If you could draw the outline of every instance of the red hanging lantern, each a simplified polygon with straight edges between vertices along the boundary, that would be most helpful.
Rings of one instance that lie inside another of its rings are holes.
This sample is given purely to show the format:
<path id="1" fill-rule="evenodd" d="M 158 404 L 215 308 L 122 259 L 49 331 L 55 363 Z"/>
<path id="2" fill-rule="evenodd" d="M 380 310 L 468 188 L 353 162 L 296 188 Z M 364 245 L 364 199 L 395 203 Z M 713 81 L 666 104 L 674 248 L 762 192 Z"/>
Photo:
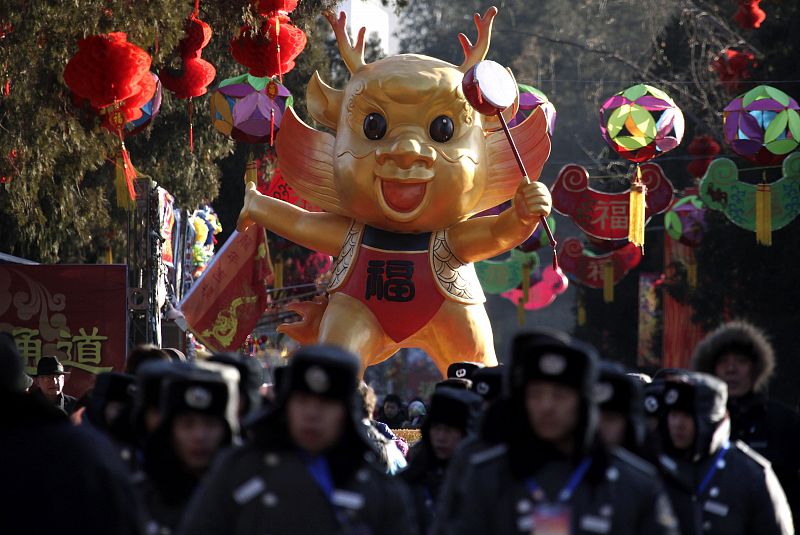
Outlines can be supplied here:
<path id="1" fill-rule="evenodd" d="M 741 86 L 741 81 L 751 78 L 751 70 L 757 66 L 754 54 L 729 48 L 722 51 L 718 57 L 712 62 L 712 67 L 719 77 L 720 81 L 725 85 L 726 90 L 732 93 L 738 93 Z"/>
<path id="2" fill-rule="evenodd" d="M 739 0 L 739 6 L 734 18 L 738 25 L 744 29 L 758 29 L 763 21 L 766 19 L 766 14 L 759 6 L 760 0 Z"/>
<path id="3" fill-rule="evenodd" d="M 158 73 L 164 87 L 175 94 L 178 99 L 188 99 L 189 129 L 190 150 L 193 150 L 193 126 L 192 122 L 193 108 L 193 98 L 203 95 L 216 76 L 216 69 L 212 64 L 201 58 L 202 50 L 210 42 L 212 31 L 209 25 L 197 17 L 199 10 L 199 2 L 196 2 L 194 11 L 187 20 L 185 26 L 185 34 L 179 45 L 179 49 L 181 57 L 181 65 L 179 69 L 164 68 Z"/>
<path id="4" fill-rule="evenodd" d="M 287 14 L 293 11 L 298 6 L 298 0 L 254 0 L 252 3 L 257 13 L 265 17 L 268 17 L 277 12 L 281 12 Z"/>
<path id="5" fill-rule="evenodd" d="M 282 14 L 275 14 L 264 21 L 256 33 L 250 26 L 243 26 L 238 37 L 234 38 L 230 44 L 231 53 L 236 61 L 249 69 L 251 75 L 257 77 L 264 77 L 281 76 L 294 68 L 296 58 L 304 48 L 307 42 L 307 37 L 304 31 L 291 24 L 289 17 Z"/>
<path id="6" fill-rule="evenodd" d="M 695 136 L 687 148 L 687 152 L 696 159 L 688 164 L 687 169 L 692 176 L 696 178 L 701 178 L 705 173 L 712 160 L 720 153 L 720 145 L 709 135 Z"/>
<path id="7" fill-rule="evenodd" d="M 118 205 L 131 209 L 135 194 L 133 180 L 137 175 L 124 144 L 124 126 L 129 120 L 141 117 L 141 107 L 151 99 L 156 89 L 155 81 L 149 71 L 151 58 L 144 50 L 129 42 L 124 32 L 88 36 L 78 42 L 79 51 L 69 60 L 64 72 L 64 79 L 71 91 L 78 97 L 88 100 L 93 109 L 103 117 L 103 126 L 117 134 L 121 142 L 121 153 L 117 161 L 116 184 Z"/>

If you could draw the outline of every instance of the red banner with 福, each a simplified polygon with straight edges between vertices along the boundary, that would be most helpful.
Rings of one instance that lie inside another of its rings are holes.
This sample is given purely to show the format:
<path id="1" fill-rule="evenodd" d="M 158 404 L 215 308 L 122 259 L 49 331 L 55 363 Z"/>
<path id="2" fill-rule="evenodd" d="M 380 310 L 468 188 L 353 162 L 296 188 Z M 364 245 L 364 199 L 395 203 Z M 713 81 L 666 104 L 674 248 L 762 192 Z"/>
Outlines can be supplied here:
<path id="1" fill-rule="evenodd" d="M 78 397 L 93 386 L 97 374 L 113 370 L 120 371 L 124 370 L 127 348 L 127 270 L 125 265 L 27 265 L 1 264 L 0 269 L 0 332 L 11 333 L 24 360 L 27 374 L 35 374 L 38 362 L 42 356 L 56 356 L 69 373 L 64 389 L 67 394 Z"/>

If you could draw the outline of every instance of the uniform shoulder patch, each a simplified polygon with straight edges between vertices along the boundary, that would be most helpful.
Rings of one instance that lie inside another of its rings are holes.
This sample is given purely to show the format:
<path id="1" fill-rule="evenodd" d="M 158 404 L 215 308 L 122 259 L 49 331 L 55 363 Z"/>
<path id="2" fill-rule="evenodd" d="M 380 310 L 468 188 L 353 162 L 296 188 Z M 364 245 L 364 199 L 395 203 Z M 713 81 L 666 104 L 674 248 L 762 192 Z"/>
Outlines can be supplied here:
<path id="1" fill-rule="evenodd" d="M 656 468 L 646 461 L 634 454 L 623 448 L 615 447 L 610 451 L 612 457 L 624 464 L 632 467 L 647 476 L 655 476 L 657 472 Z"/>
<path id="2" fill-rule="evenodd" d="M 498 444 L 498 445 L 481 450 L 475 453 L 470 456 L 470 464 L 475 465 L 481 464 L 500 457 L 507 452 L 507 446 L 504 444 Z"/>
<path id="3" fill-rule="evenodd" d="M 740 440 L 734 442 L 734 446 L 748 457 L 764 468 L 771 468 L 771 462 L 763 456 L 747 445 L 747 444 Z"/>

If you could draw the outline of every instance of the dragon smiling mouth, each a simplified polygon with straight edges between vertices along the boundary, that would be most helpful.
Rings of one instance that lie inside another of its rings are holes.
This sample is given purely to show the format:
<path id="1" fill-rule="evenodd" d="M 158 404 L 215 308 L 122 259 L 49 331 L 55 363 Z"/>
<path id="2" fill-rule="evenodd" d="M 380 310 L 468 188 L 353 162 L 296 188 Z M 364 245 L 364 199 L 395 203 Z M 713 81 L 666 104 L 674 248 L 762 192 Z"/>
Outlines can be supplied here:
<path id="1" fill-rule="evenodd" d="M 412 211 L 418 207 L 424 199 L 427 187 L 427 182 L 391 181 L 381 179 L 381 190 L 384 198 L 387 204 L 391 209 L 401 213 L 407 213 Z"/>

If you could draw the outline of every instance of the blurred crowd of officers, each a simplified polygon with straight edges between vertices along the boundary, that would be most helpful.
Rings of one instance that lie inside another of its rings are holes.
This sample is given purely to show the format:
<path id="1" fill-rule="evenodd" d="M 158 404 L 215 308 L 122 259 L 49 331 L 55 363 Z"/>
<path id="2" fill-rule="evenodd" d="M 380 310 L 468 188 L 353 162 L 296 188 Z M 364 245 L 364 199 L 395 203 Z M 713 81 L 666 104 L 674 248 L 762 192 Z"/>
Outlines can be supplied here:
<path id="1" fill-rule="evenodd" d="M 11 336 L 0 335 L 0 532 L 5 534 L 290 535 L 440 534 L 790 535 L 800 507 L 800 425 L 796 411 L 764 395 L 776 358 L 763 332 L 744 322 L 731 322 L 711 333 L 695 350 L 691 370 L 663 369 L 652 378 L 601 359 L 594 348 L 559 331 L 540 329 L 517 335 L 505 364 L 491 369 L 469 362 L 454 364 L 429 398 L 405 405 L 399 397 L 387 394 L 378 409 L 376 393 L 362 381 L 359 358 L 333 346 L 306 346 L 295 353 L 265 393 L 259 360 L 227 353 L 189 362 L 182 355 L 144 346 L 129 354 L 127 373 L 101 373 L 92 391 L 78 402 L 63 393 L 66 372 L 56 357 L 41 358 L 31 387 Z M 408 444 L 391 429 L 419 426 L 419 439 Z"/>

